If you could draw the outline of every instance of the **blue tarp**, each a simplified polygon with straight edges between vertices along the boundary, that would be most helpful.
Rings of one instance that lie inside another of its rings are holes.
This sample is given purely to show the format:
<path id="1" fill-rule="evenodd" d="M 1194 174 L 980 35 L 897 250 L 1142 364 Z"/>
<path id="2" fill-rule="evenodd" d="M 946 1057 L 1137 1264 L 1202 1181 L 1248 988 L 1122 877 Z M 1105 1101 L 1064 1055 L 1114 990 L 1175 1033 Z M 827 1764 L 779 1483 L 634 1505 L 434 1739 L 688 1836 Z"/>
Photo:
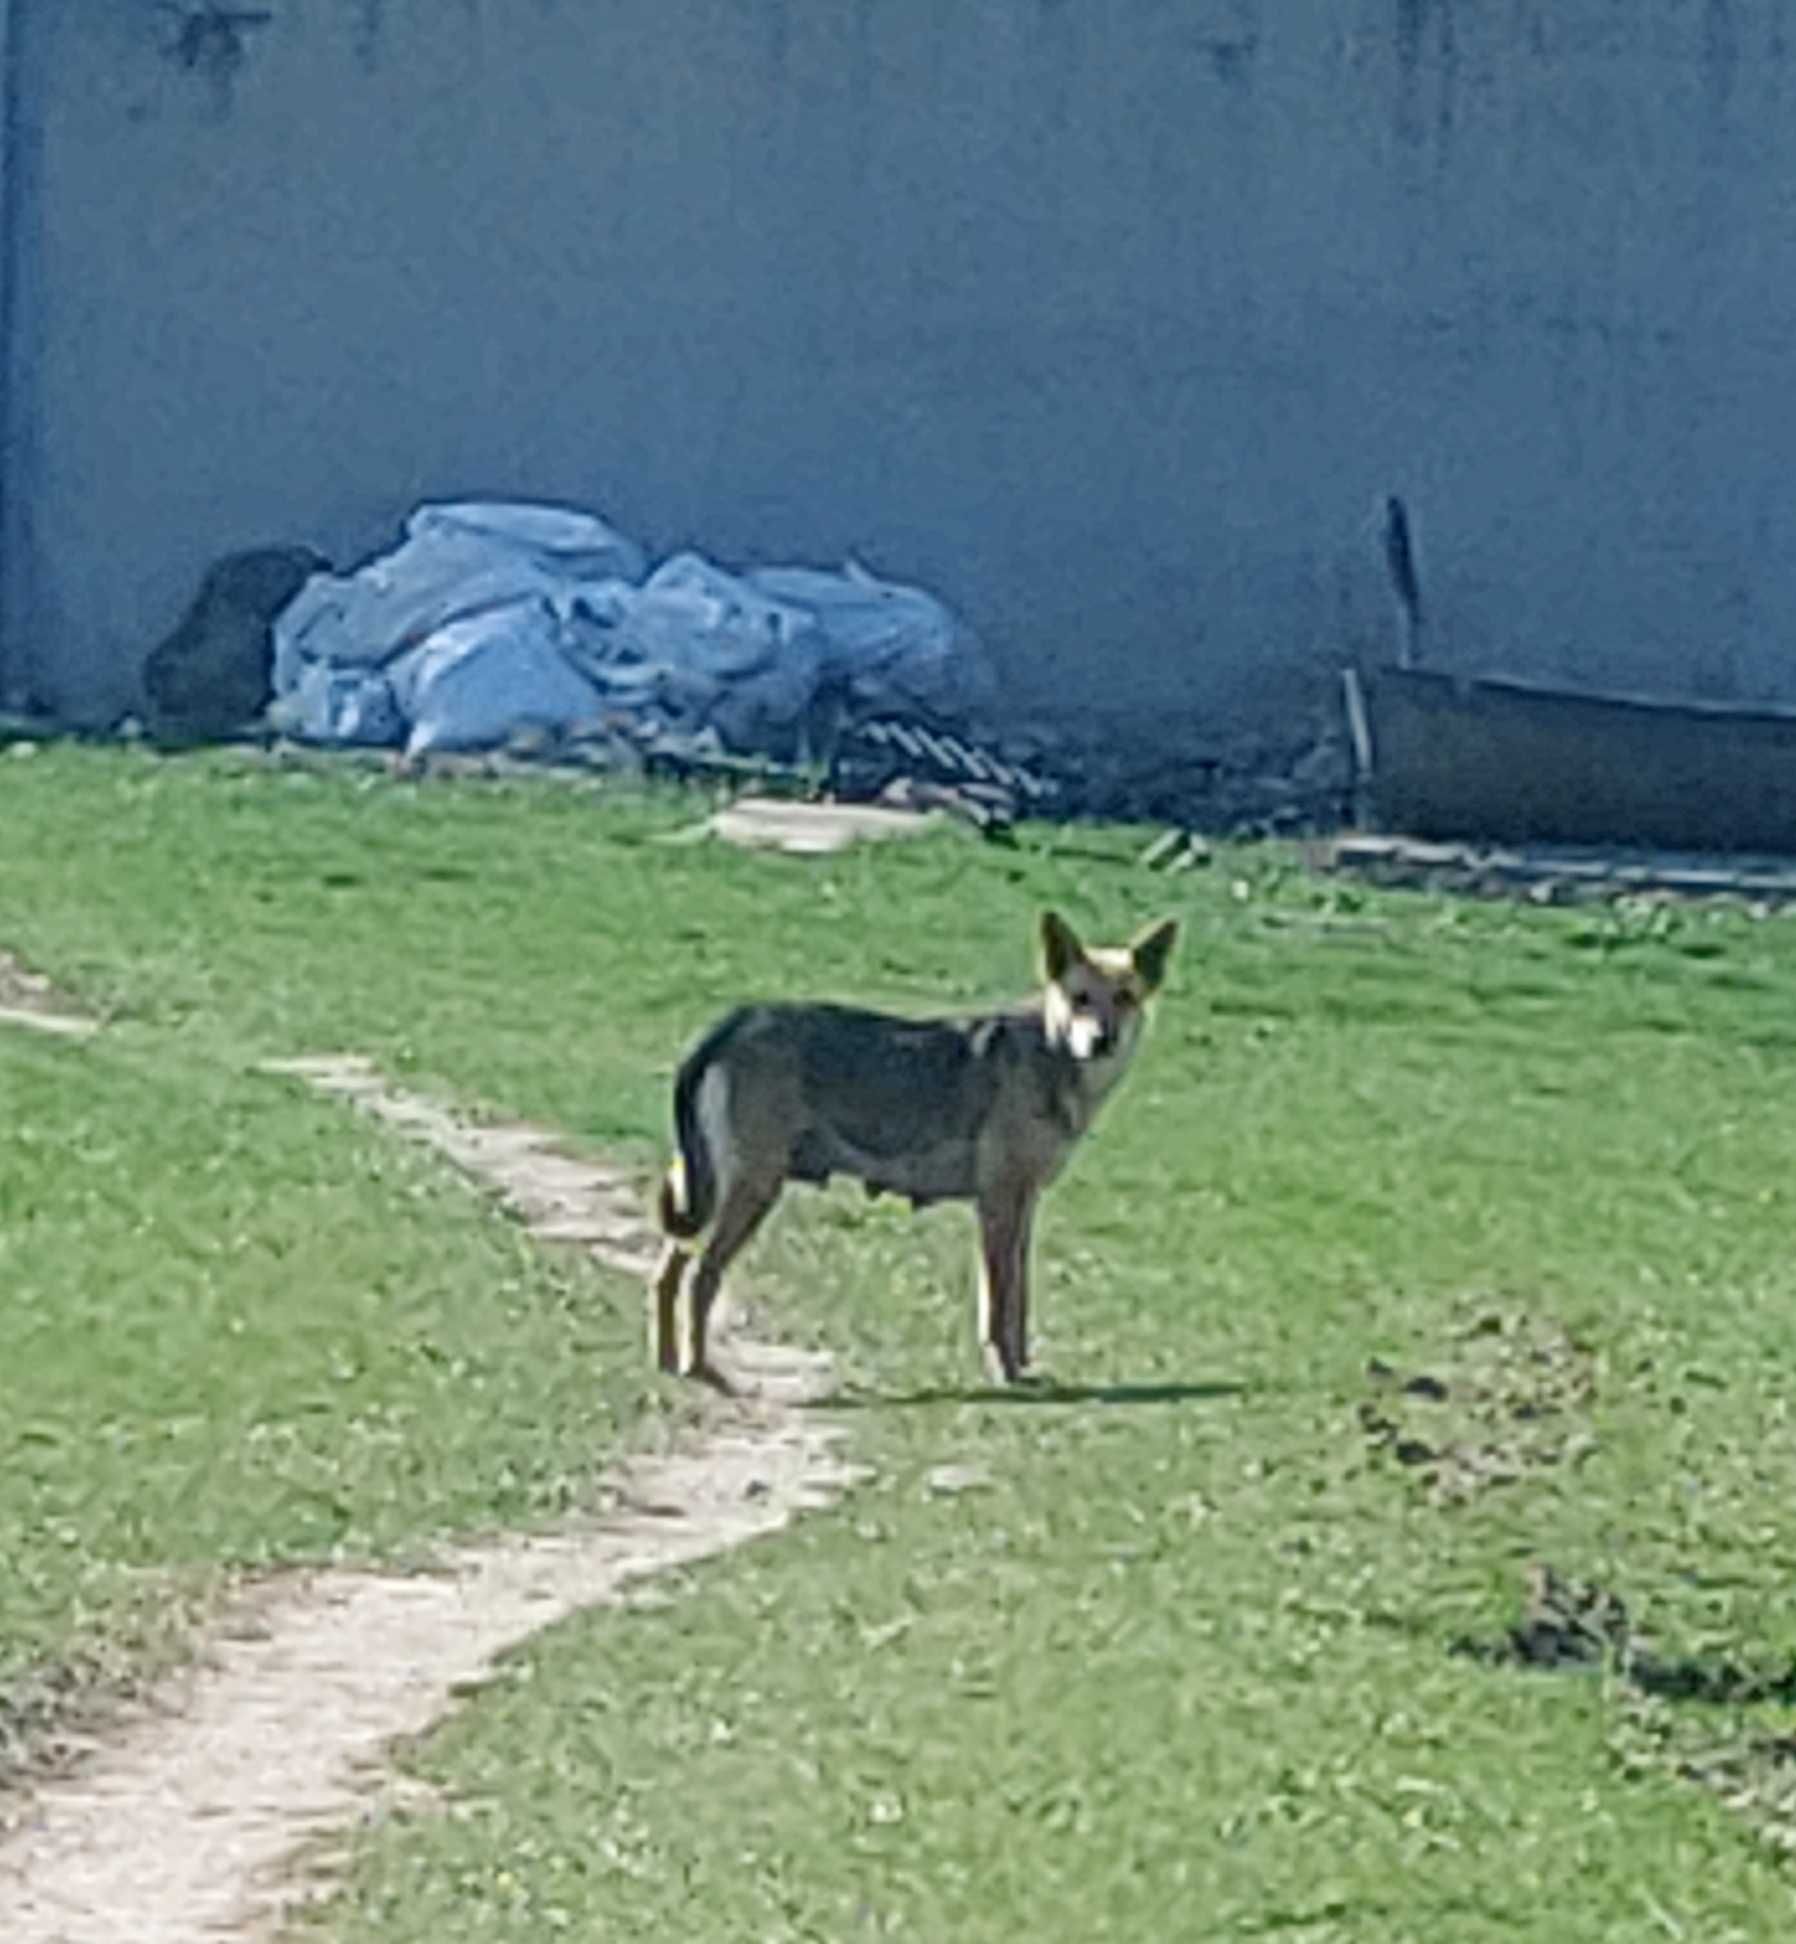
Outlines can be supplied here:
<path id="1" fill-rule="evenodd" d="M 284 732 L 314 743 L 402 746 L 410 753 L 495 747 L 526 730 L 565 735 L 621 726 L 688 737 L 708 732 L 735 752 L 786 755 L 813 712 L 826 705 L 857 716 L 926 714 L 943 723 L 975 724 L 991 703 L 992 671 L 977 638 L 940 602 L 922 590 L 882 581 L 852 561 L 840 572 L 777 566 L 737 575 L 693 553 L 677 554 L 646 575 L 643 551 L 595 516 L 568 508 L 497 502 L 423 506 L 409 519 L 402 544 L 348 576 L 315 575 L 276 621 L 273 719 Z"/>

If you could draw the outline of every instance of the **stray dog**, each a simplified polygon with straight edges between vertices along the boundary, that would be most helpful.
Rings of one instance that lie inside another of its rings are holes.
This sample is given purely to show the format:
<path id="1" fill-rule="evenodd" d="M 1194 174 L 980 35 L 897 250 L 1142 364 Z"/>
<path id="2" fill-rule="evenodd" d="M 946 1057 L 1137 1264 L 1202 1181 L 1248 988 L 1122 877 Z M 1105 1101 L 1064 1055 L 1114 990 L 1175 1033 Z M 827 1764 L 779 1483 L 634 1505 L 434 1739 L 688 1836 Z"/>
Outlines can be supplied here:
<path id="1" fill-rule="evenodd" d="M 313 574 L 328 570 L 329 562 L 308 547 L 262 547 L 226 555 L 210 567 L 184 620 L 146 658 L 141 677 L 149 729 L 156 741 L 173 746 L 232 735 L 261 718 L 273 697 L 273 622 Z"/>
<path id="2" fill-rule="evenodd" d="M 1178 926 L 1168 918 L 1121 948 L 1087 949 L 1064 920 L 1050 912 L 1041 923 L 1044 990 L 1015 1008 L 962 1018 L 912 1019 L 825 1003 L 751 1005 L 730 1012 L 701 1039 L 679 1070 L 673 1094 L 678 1153 L 661 1186 L 658 1213 L 668 1246 L 651 1283 L 651 1332 L 657 1365 L 730 1389 L 708 1359 L 707 1327 L 724 1272 L 773 1207 L 787 1181 L 825 1184 L 834 1173 L 858 1178 L 870 1194 L 903 1194 L 917 1207 L 942 1199 L 974 1202 L 980 1229 L 979 1320 L 986 1365 L 994 1381 L 1016 1383 L 1028 1367 L 1028 1264 L 1033 1210 L 1127 1068 L 1140 1039 L 1148 1002 L 1162 984 Z M 680 1332 L 680 1296 L 695 1252 L 684 1344 Z"/>

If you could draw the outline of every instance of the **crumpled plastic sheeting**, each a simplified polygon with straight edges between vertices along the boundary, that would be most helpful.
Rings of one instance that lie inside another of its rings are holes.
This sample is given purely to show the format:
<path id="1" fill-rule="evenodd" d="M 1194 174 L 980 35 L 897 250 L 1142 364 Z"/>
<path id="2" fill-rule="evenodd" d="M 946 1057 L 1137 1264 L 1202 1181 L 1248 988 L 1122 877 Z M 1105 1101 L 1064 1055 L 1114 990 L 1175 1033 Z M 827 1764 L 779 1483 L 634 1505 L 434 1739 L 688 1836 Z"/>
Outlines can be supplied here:
<path id="1" fill-rule="evenodd" d="M 492 747 L 525 730 L 569 731 L 600 720 L 603 708 L 597 692 L 560 649 L 561 625 L 550 602 L 539 598 L 457 620 L 435 630 L 421 645 L 405 652 L 390 665 L 387 678 L 400 718 L 410 727 L 405 746 L 409 755 Z"/>
<path id="2" fill-rule="evenodd" d="M 865 704 L 867 712 L 923 713 L 950 721 L 968 721 L 989 713 L 995 702 L 995 681 L 984 651 L 972 633 L 945 605 L 922 589 L 880 580 L 851 558 L 839 574 L 799 566 L 753 569 L 744 577 L 753 588 L 811 611 L 823 636 L 825 672 L 841 685 L 851 703 Z"/>
<path id="3" fill-rule="evenodd" d="M 644 580 L 642 551 L 597 517 L 571 509 L 499 502 L 420 507 L 398 548 L 346 577 L 314 576 L 275 623 L 275 726 L 308 742 L 406 747 L 408 753 L 493 747 L 526 730 L 568 735 L 628 723 L 648 733 L 721 742 L 736 752 L 789 756 L 820 708 L 859 714 L 925 712 L 943 721 L 966 721 L 985 710 L 994 684 L 980 643 L 945 606 L 921 590 L 883 582 L 852 561 L 841 575 L 805 568 L 768 568 L 737 576 L 690 552 L 671 557 Z"/>
<path id="4" fill-rule="evenodd" d="M 572 584 L 609 579 L 638 580 L 646 566 L 640 549 L 594 516 L 569 509 L 499 502 L 422 506 L 409 517 L 401 545 L 346 577 L 315 575 L 283 613 L 276 629 L 275 688 L 286 694 L 299 661 L 377 664 L 425 640 L 439 627 L 516 601 L 546 597 Z"/>
<path id="5" fill-rule="evenodd" d="M 571 605 L 570 651 L 615 709 L 648 709 L 679 731 L 713 725 L 728 747 L 783 755 L 816 702 L 825 668 L 824 639 L 809 611 L 773 598 L 696 555 L 684 553 L 667 560 L 639 589 L 614 584 L 576 593 Z"/>

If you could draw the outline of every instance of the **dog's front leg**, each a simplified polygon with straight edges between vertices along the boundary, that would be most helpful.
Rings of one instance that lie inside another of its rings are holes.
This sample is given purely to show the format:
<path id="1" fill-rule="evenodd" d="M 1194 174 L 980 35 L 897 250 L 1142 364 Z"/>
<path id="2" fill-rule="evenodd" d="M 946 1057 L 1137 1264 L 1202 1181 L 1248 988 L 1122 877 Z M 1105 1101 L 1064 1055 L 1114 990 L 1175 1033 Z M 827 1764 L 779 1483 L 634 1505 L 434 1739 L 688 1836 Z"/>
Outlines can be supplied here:
<path id="1" fill-rule="evenodd" d="M 1006 1184 L 981 1194 L 977 1205 L 980 1228 L 979 1323 L 984 1360 L 992 1382 L 1014 1383 L 1021 1372 L 1017 1354 L 1019 1304 L 1021 1300 L 1022 1255 L 1020 1245 L 1026 1242 L 1028 1226 L 1027 1197 Z"/>
<path id="2" fill-rule="evenodd" d="M 1032 1226 L 1037 1197 L 1032 1191 L 1024 1191 L 1021 1198 L 1013 1247 L 1014 1263 L 1014 1281 L 1010 1315 L 1011 1331 L 1011 1359 L 1016 1377 L 1026 1375 L 1030 1368 L 1029 1323 L 1031 1267 Z"/>

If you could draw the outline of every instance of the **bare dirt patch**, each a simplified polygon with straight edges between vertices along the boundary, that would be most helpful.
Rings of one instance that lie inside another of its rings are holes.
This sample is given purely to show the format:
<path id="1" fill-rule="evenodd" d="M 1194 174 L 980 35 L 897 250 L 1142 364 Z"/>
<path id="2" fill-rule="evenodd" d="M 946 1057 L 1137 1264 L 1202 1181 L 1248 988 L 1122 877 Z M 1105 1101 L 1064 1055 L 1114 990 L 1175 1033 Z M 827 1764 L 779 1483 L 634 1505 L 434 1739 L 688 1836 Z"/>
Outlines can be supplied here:
<path id="1" fill-rule="evenodd" d="M 1668 1775 L 1711 1791 L 1768 1845 L 1796 1855 L 1796 1737 L 1787 1732 L 1788 1711 L 1796 1702 L 1796 1665 L 1745 1652 L 1670 1653 L 1660 1647 L 1628 1601 L 1607 1586 L 1570 1576 L 1537 1559 L 1524 1570 L 1520 1618 L 1492 1638 L 1459 1637 L 1449 1651 L 1490 1665 L 1533 1674 L 1600 1674 L 1613 1706 L 1607 1747 L 1616 1766 L 1630 1775 Z M 1493 1488 L 1519 1485 L 1555 1467 L 1578 1464 L 1596 1448 L 1590 1417 L 1599 1375 L 1594 1352 L 1559 1322 L 1528 1312 L 1476 1307 L 1427 1366 L 1406 1372 L 1374 1357 L 1366 1368 L 1372 1395 L 1358 1406 L 1359 1425 L 1373 1451 L 1413 1478 L 1430 1503 L 1446 1509 Z"/>
<path id="2" fill-rule="evenodd" d="M 0 1936 L 13 1944 L 175 1944 L 175 1940 L 272 1937 L 284 1913 L 319 1890 L 315 1872 L 302 1882 L 296 1859 L 352 1826 L 377 1795 L 390 1745 L 429 1726 L 509 1648 L 577 1610 L 621 1598 L 634 1581 L 762 1536 L 840 1495 L 858 1476 L 837 1452 L 841 1430 L 796 1407 L 830 1388 L 827 1361 L 737 1339 L 731 1365 L 755 1395 L 709 1411 L 706 1428 L 685 1450 L 620 1465 L 606 1482 L 606 1513 L 547 1537 L 508 1537 L 455 1550 L 433 1572 L 407 1575 L 329 1570 L 272 1581 L 245 1596 L 217 1629 L 199 1663 L 75 1775 L 40 1786 L 0 1858 Z M 619 1172 L 557 1153 L 550 1136 L 524 1125 L 479 1125 L 386 1084 L 365 1061 L 340 1059 L 288 1063 L 277 1070 L 349 1100 L 450 1157 L 544 1238 L 577 1242 L 620 1269 L 645 1270 L 653 1240 L 635 1184 Z"/>
<path id="3" fill-rule="evenodd" d="M 1537 1672 L 1605 1671 L 1616 1708 L 1607 1744 L 1618 1767 L 1633 1775 L 1665 1775 L 1709 1789 L 1763 1841 L 1785 1854 L 1796 1853 L 1796 1738 L 1787 1731 L 1788 1711 L 1796 1701 L 1796 1665 L 1719 1652 L 1677 1656 L 1661 1652 L 1620 1595 L 1593 1582 L 1575 1580 L 1536 1560 L 1525 1571 L 1521 1617 L 1503 1636 L 1492 1640 L 1459 1639 L 1452 1650 L 1491 1665 Z"/>
<path id="4" fill-rule="evenodd" d="M 67 995 L 60 992 L 48 978 L 29 969 L 17 956 L 0 946 L 0 1025 L 13 1025 L 67 1037 L 84 1037 L 98 1030 L 98 1022 Z"/>
<path id="5" fill-rule="evenodd" d="M 1436 1503 L 1453 1503 L 1563 1463 L 1576 1464 L 1596 1448 L 1587 1417 L 1597 1382 L 1595 1360 L 1589 1349 L 1553 1320 L 1491 1308 L 1474 1314 L 1427 1369 L 1406 1374 L 1374 1357 L 1366 1368 L 1374 1395 L 1360 1404 L 1357 1418 L 1369 1445 L 1412 1471 Z"/>

